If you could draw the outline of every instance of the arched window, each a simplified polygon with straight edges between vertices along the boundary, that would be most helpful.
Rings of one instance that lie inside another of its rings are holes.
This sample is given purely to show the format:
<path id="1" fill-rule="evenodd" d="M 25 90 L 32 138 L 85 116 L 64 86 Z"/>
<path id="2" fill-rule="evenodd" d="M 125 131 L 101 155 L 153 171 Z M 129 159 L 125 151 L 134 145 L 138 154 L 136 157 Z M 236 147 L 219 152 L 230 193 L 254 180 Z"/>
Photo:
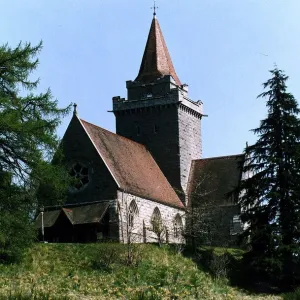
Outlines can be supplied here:
<path id="1" fill-rule="evenodd" d="M 177 214 L 174 219 L 174 237 L 177 238 L 181 236 L 183 228 L 182 219 L 180 215 L 178 214 Z"/>
<path id="2" fill-rule="evenodd" d="M 138 208 L 136 202 L 133 200 L 132 200 L 129 206 L 128 213 L 128 224 L 131 229 L 134 225 L 135 218 L 138 214 Z"/>
<path id="3" fill-rule="evenodd" d="M 162 227 L 162 220 L 160 211 L 156 206 L 154 210 L 151 218 L 152 230 L 157 233 L 161 231 Z"/>

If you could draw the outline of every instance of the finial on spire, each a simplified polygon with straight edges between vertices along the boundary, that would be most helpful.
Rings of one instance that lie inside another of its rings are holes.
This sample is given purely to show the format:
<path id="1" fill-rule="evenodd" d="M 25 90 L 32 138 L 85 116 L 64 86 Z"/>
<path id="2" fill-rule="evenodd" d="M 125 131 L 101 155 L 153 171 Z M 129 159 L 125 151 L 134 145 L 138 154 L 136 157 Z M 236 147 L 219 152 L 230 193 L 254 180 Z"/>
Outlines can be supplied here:
<path id="1" fill-rule="evenodd" d="M 158 7 L 156 5 L 156 0 L 152 0 L 154 1 L 154 3 L 153 7 L 150 8 L 153 9 L 153 15 L 155 18 L 156 14 L 156 9 L 158 9 Z"/>
<path id="2" fill-rule="evenodd" d="M 73 104 L 74 110 L 73 111 L 73 115 L 77 115 L 77 104 L 75 103 Z"/>
<path id="3" fill-rule="evenodd" d="M 143 57 L 138 75 L 135 80 L 139 82 L 144 84 L 156 82 L 157 79 L 163 77 L 161 76 L 170 75 L 175 81 L 176 85 L 181 86 L 181 83 L 177 75 L 164 39 L 158 20 L 155 15 L 152 20 L 150 29 Z"/>

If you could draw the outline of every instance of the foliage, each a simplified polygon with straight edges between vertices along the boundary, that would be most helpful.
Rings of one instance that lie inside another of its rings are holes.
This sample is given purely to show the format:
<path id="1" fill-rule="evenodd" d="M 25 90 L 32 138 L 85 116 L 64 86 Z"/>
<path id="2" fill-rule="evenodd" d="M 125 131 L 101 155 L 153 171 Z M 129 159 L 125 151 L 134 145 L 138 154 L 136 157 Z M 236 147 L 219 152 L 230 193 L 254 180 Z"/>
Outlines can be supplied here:
<path id="1" fill-rule="evenodd" d="M 244 251 L 240 249 L 215 247 L 203 246 L 197 248 L 196 254 L 195 258 L 197 262 L 217 280 L 225 280 L 230 279 L 231 274 L 234 273 L 237 266 L 239 264 L 244 253 Z"/>
<path id="2" fill-rule="evenodd" d="M 22 251 L 25 247 L 29 246 L 34 237 L 34 230 L 29 215 L 32 206 L 30 204 L 28 200 L 28 193 L 23 193 L 23 189 L 12 183 L 11 174 L 2 172 L 1 174 L 0 187 L 0 263 L 8 263 L 19 260 L 21 257 Z"/>
<path id="3" fill-rule="evenodd" d="M 154 233 L 156 237 L 156 239 L 160 247 L 163 245 L 164 241 L 164 238 L 166 241 L 167 237 L 167 228 L 159 214 L 159 216 L 157 218 L 156 216 L 152 217 L 152 218 L 150 222 L 151 226 L 147 229 L 150 231 Z"/>
<path id="4" fill-rule="evenodd" d="M 47 197 L 62 197 L 68 182 L 67 172 L 61 167 L 51 164 L 51 160 L 58 146 L 59 142 L 55 132 L 61 118 L 68 113 L 70 107 L 59 109 L 57 105 L 57 100 L 53 100 L 50 90 L 45 93 L 36 94 L 32 93 L 38 86 L 39 80 L 31 81 L 31 74 L 37 67 L 39 62 L 36 57 L 42 48 L 42 43 L 32 47 L 30 43 L 20 44 L 14 49 L 6 45 L 0 47 L 0 201 L 0 238 L 1 260 L 14 258 L 31 239 L 33 231 L 30 222 L 38 205 L 37 196 L 37 191 L 42 190 L 40 186 L 52 185 L 48 190 Z"/>
<path id="5" fill-rule="evenodd" d="M 120 254 L 119 247 L 116 247 L 116 245 L 112 243 L 108 243 L 103 247 L 98 247 L 97 255 L 93 255 L 93 257 L 91 260 L 91 265 L 92 269 L 96 270 L 111 271 L 113 267 L 113 264 L 120 262 Z M 126 257 L 127 259 L 127 254 Z"/>
<path id="6" fill-rule="evenodd" d="M 299 171 L 300 163 L 300 131 L 299 108 L 293 95 L 287 92 L 286 82 L 288 78 L 281 70 L 276 68 L 270 72 L 272 76 L 264 85 L 265 91 L 257 97 L 262 98 L 267 98 L 266 103 L 268 111 L 267 117 L 261 122 L 259 127 L 252 130 L 258 137 L 257 143 L 245 148 L 246 162 L 243 171 L 250 176 L 243 181 L 241 187 L 242 191 L 241 204 L 244 209 L 242 219 L 248 226 L 244 235 L 250 238 L 251 251 L 245 256 L 245 260 L 253 266 L 252 274 L 256 270 L 256 275 L 275 280 L 290 286 L 300 281 L 299 271 L 299 243 L 300 233 L 299 229 L 300 215 L 299 207 L 300 201 L 300 175 Z"/>
<path id="7" fill-rule="evenodd" d="M 141 229 L 137 221 L 137 217 L 139 209 L 136 204 L 135 200 L 131 200 L 130 205 L 129 203 L 130 199 L 128 195 L 121 204 L 119 201 L 117 205 L 118 207 L 119 219 L 121 220 L 120 224 L 121 232 L 121 236 L 122 242 L 126 244 L 126 255 L 124 259 L 125 264 L 129 266 L 136 266 L 140 263 L 142 255 L 142 251 L 139 250 L 141 249 L 136 243 L 141 242 Z"/>
<path id="8" fill-rule="evenodd" d="M 215 191 L 211 189 L 207 189 L 207 186 L 215 186 L 218 184 L 208 184 L 209 182 L 213 182 L 214 180 L 213 176 L 208 172 L 204 172 L 199 178 L 195 185 L 195 189 L 190 196 L 190 201 L 186 216 L 186 223 L 184 235 L 189 243 L 192 244 L 195 252 L 199 245 L 219 245 L 228 243 L 228 236 L 224 237 L 222 234 L 222 225 L 220 221 L 225 217 L 226 211 L 217 201 L 210 196 Z"/>
<path id="9" fill-rule="evenodd" d="M 31 244 L 32 239 L 33 241 L 35 231 L 28 217 L 21 211 L 17 211 L 13 213 L 11 212 L 4 212 L 0 214 L 0 263 L 8 263 L 17 261 L 21 259 L 23 249 Z"/>
<path id="10" fill-rule="evenodd" d="M 283 296 L 283 300 L 299 300 L 300 298 L 300 288 L 298 288 L 293 292 L 287 293 L 284 295 Z"/>
<path id="11" fill-rule="evenodd" d="M 145 254 L 140 264 L 136 267 L 128 266 L 124 260 L 127 251 L 126 246 L 121 244 L 36 244 L 32 249 L 28 251 L 25 258 L 21 264 L 9 266 L 0 265 L 0 299 L 7 299 L 9 294 L 19 296 L 14 299 L 35 299 L 31 295 L 38 295 L 42 299 L 208 299 L 220 300 L 239 299 L 264 299 L 256 295 L 250 296 L 236 289 L 228 286 L 225 282 L 213 280 L 209 275 L 198 269 L 197 265 L 191 260 L 169 250 L 169 247 L 159 247 L 152 245 L 138 245 Z M 110 264 L 109 270 L 101 268 L 94 268 L 94 262 L 101 258 L 100 255 L 107 257 L 112 250 L 116 254 L 115 261 Z M 279 298 L 270 296 L 264 296 L 265 300 Z"/>

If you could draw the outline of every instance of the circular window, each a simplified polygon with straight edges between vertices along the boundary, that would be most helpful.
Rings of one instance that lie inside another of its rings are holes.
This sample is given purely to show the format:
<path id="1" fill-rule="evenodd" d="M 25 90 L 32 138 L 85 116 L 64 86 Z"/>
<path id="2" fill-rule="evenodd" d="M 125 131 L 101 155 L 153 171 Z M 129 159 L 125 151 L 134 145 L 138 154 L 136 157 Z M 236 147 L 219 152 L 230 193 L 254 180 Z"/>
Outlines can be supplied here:
<path id="1" fill-rule="evenodd" d="M 77 163 L 73 165 L 71 171 L 70 170 L 70 174 L 74 179 L 74 185 L 73 185 L 76 190 L 80 190 L 81 189 L 89 183 L 88 168 L 89 167 L 84 166 L 79 163 Z"/>

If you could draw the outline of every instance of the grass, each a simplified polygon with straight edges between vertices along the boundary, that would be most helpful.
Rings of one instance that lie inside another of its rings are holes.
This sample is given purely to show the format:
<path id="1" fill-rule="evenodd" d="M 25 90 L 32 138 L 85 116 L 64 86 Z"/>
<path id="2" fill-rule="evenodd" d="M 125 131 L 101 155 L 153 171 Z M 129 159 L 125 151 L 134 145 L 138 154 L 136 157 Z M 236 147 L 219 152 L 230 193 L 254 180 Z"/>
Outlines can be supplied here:
<path id="1" fill-rule="evenodd" d="M 229 299 L 267 299 L 283 299 L 277 296 L 267 296 L 251 295 L 229 286 L 224 279 L 213 280 L 210 275 L 199 269 L 191 259 L 184 257 L 168 247 L 159 248 L 153 245 L 141 245 L 135 246 L 136 260 L 133 266 L 126 265 L 126 246 L 118 244 L 35 244 L 24 256 L 22 263 L 15 265 L 0 265 L 0 299 L 84 299 L 152 299 Z"/>

